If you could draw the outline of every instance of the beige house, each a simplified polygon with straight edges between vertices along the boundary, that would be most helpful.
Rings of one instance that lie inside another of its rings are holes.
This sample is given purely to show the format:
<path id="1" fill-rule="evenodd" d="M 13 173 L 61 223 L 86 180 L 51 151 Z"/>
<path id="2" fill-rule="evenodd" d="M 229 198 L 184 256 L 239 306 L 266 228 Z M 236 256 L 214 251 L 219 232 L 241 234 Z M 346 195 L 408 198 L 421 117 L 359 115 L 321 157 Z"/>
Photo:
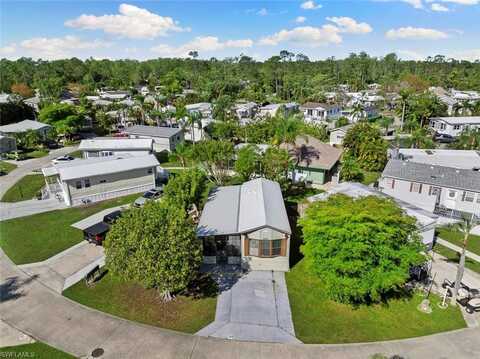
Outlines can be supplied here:
<path id="1" fill-rule="evenodd" d="M 234 186 L 228 186 L 220 187 L 212 191 L 202 213 L 197 229 L 197 236 L 203 240 L 204 264 L 241 264 L 244 269 L 289 271 L 290 236 L 291 231 L 280 187 L 277 182 L 259 178 Z"/>
<path id="2" fill-rule="evenodd" d="M 152 155 L 145 156 L 117 157 L 104 157 L 74 160 L 68 163 L 57 164 L 42 169 L 49 193 L 70 206 L 105 200 L 130 194 L 143 192 L 155 187 L 158 163 L 157 159 Z"/>

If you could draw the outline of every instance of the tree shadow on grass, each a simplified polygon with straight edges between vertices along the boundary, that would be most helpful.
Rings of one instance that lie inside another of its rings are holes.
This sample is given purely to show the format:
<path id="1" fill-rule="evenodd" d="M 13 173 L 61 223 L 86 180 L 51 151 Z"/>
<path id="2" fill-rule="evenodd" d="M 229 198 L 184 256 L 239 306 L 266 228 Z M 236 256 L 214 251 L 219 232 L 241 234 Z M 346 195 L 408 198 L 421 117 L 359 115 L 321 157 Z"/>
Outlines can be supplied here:
<path id="1" fill-rule="evenodd" d="M 38 275 L 34 275 L 25 279 L 20 279 L 18 276 L 6 278 L 5 281 L 0 284 L 0 302 L 4 302 L 8 301 L 15 300 L 25 295 L 24 290 L 21 288 L 27 285 L 38 277 Z"/>
<path id="2" fill-rule="evenodd" d="M 196 299 L 217 297 L 219 290 L 217 282 L 213 279 L 210 273 L 200 272 L 197 276 L 187 287 L 181 294 L 187 296 L 192 297 Z"/>

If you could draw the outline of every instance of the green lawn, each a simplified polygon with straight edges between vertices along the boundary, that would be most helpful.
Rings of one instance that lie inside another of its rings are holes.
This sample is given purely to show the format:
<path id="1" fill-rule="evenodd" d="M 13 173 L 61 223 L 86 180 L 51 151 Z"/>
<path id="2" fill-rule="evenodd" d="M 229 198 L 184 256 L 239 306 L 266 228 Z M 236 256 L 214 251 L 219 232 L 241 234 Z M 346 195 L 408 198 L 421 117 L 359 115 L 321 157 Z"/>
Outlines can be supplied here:
<path id="1" fill-rule="evenodd" d="M 48 155 L 49 153 L 49 151 L 44 149 L 36 149 L 34 150 L 28 150 L 24 152 L 25 158 L 26 159 L 36 158 L 40 158 Z"/>
<path id="2" fill-rule="evenodd" d="M 448 261 L 455 263 L 458 263 L 460 258 L 460 254 L 455 251 L 448 248 L 437 243 L 434 248 L 433 250 L 439 254 L 442 255 L 448 259 Z M 480 263 L 468 258 L 466 258 L 466 267 L 469 269 L 478 273 L 480 273 Z"/>
<path id="3" fill-rule="evenodd" d="M 362 170 L 364 177 L 362 181 L 363 184 L 365 185 L 369 185 L 377 181 L 379 178 L 381 174 L 381 172 L 373 172 Z"/>
<path id="4" fill-rule="evenodd" d="M 0 170 L 1 170 L 8 174 L 9 173 L 16 168 L 17 168 L 17 165 L 8 162 L 2 161 L 0 161 Z"/>
<path id="5" fill-rule="evenodd" d="M 68 154 L 69 155 L 75 158 L 83 158 L 83 151 L 79 150 L 77 150 Z"/>
<path id="6" fill-rule="evenodd" d="M 36 174 L 32 175 L 27 175 L 22 178 L 9 189 L 4 195 L 0 201 L 7 202 L 17 202 L 31 199 L 36 197 L 36 195 L 45 184 L 44 176 L 40 174 Z"/>
<path id="7" fill-rule="evenodd" d="M 437 235 L 441 238 L 454 244 L 460 247 L 464 246 L 463 245 L 463 233 L 456 231 L 450 227 L 442 227 L 437 229 Z M 467 249 L 472 252 L 480 255 L 480 236 L 474 235 L 470 235 L 467 245 Z"/>
<path id="8" fill-rule="evenodd" d="M 323 291 L 321 281 L 306 270 L 305 260 L 301 260 L 286 276 L 289 297 L 296 336 L 305 343 L 343 343 L 366 342 L 407 338 L 428 335 L 440 332 L 463 328 L 466 326 L 459 308 L 450 307 L 444 311 L 436 306 L 440 299 L 434 295 L 430 296 L 433 312 L 429 314 L 425 314 L 415 309 L 424 297 L 416 293 L 410 298 L 389 300 L 388 304 L 367 306 L 363 305 L 356 307 L 335 302 L 328 299 Z"/>
<path id="9" fill-rule="evenodd" d="M 72 224 L 104 209 L 133 202 L 133 200 L 139 196 L 137 193 L 127 196 L 84 206 L 71 208 L 36 214 L 35 215 L 7 220 L 2 222 L 0 226 L 0 246 L 15 264 L 20 264 L 31 263 L 45 260 L 50 257 L 82 241 L 83 237 L 82 231 L 69 226 Z"/>
<path id="10" fill-rule="evenodd" d="M 9 347 L 0 348 L 0 357 L 5 358 L 21 358 L 44 359 L 63 359 L 76 358 L 71 355 L 56 349 L 46 344 L 39 342 L 34 343 L 21 345 Z"/>
<path id="11" fill-rule="evenodd" d="M 66 290 L 63 295 L 84 305 L 130 320 L 169 329 L 193 334 L 214 320 L 216 305 L 216 288 L 214 291 L 196 298 L 189 296 L 177 295 L 175 300 L 166 303 L 161 300 L 158 293 L 155 289 L 145 289 L 140 285 L 130 282 L 123 282 L 117 278 L 107 273 L 104 277 L 99 280 L 94 286 L 88 287 L 81 281 Z"/>

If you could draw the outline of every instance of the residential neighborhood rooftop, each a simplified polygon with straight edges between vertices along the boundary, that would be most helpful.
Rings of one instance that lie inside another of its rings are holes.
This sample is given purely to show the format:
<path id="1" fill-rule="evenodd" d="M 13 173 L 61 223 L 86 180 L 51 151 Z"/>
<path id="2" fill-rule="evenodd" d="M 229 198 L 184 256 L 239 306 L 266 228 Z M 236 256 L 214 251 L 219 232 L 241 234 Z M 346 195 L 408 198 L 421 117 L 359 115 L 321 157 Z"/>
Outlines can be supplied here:
<path id="1" fill-rule="evenodd" d="M 92 139 L 82 140 L 80 144 L 78 149 L 83 151 L 96 150 L 140 150 L 142 149 L 147 150 L 151 150 L 153 141 L 152 139 L 144 139 L 122 138 L 98 138 Z"/>
<path id="2" fill-rule="evenodd" d="M 400 159 L 406 160 L 413 162 L 463 169 L 469 169 L 480 168 L 480 151 L 472 150 L 461 150 L 439 149 L 409 149 L 403 148 L 399 150 Z"/>
<path id="3" fill-rule="evenodd" d="M 463 116 L 461 117 L 433 117 L 429 119 L 432 120 L 439 120 L 453 125 L 458 124 L 480 124 L 480 116 Z"/>
<path id="4" fill-rule="evenodd" d="M 125 132 L 130 135 L 148 136 L 152 137 L 169 138 L 177 134 L 183 130 L 181 128 L 167 127 L 148 126 L 142 125 L 135 125 L 125 129 Z"/>
<path id="5" fill-rule="evenodd" d="M 282 144 L 281 147 L 289 150 L 290 154 L 295 156 L 299 155 L 300 159 L 299 166 L 317 168 L 329 170 L 338 162 L 342 154 L 342 150 L 322 142 L 311 136 L 298 136 L 295 142 L 295 148 L 292 148 L 292 145 Z"/>
<path id="6" fill-rule="evenodd" d="M 197 235 L 202 236 L 236 234 L 243 233 L 264 227 L 268 227 L 284 233 L 291 233 L 291 231 L 279 183 L 262 178 L 258 178 L 244 183 L 241 185 L 219 187 L 211 192 L 203 210 L 197 230 Z"/>
<path id="7" fill-rule="evenodd" d="M 68 180 L 93 176 L 116 173 L 137 169 L 147 168 L 159 166 L 159 162 L 154 155 L 147 155 L 145 156 L 129 157 L 121 156 L 104 157 L 89 159 L 78 159 L 67 163 L 57 164 L 42 169 L 44 176 L 58 175 L 63 180 Z"/>
<path id="8" fill-rule="evenodd" d="M 391 159 L 388 162 L 383 172 L 382 176 L 406 180 L 414 182 L 425 183 L 437 186 L 480 192 L 480 172 L 469 169 L 457 169 L 452 167 L 440 166 L 436 166 L 427 164 Z"/>
<path id="9" fill-rule="evenodd" d="M 20 122 L 2 126 L 0 126 L 0 133 L 19 133 L 24 132 L 30 130 L 38 130 L 47 127 L 51 127 L 50 125 L 36 121 L 30 120 L 26 120 L 20 121 Z"/>

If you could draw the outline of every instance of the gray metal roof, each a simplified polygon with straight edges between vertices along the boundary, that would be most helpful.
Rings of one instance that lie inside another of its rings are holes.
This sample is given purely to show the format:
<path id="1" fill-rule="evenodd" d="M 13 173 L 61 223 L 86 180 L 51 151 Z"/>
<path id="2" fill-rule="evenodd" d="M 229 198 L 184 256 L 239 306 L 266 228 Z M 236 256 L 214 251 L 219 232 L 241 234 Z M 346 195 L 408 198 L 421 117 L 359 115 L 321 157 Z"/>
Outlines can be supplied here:
<path id="1" fill-rule="evenodd" d="M 44 176 L 50 176 L 58 173 L 61 180 L 68 180 L 122 172 L 128 171 L 136 169 L 149 168 L 159 166 L 159 162 L 154 155 L 145 155 L 147 156 L 125 157 L 108 157 L 101 159 L 93 159 L 75 160 L 65 164 L 54 165 L 51 167 L 47 167 L 42 169 Z"/>
<path id="2" fill-rule="evenodd" d="M 50 125 L 36 121 L 30 120 L 24 120 L 17 123 L 10 124 L 8 125 L 0 126 L 0 132 L 5 133 L 19 133 L 24 132 L 30 130 L 37 130 L 45 128 L 51 127 Z"/>
<path id="3" fill-rule="evenodd" d="M 397 151 L 403 156 L 397 159 L 409 160 L 411 162 L 421 163 L 440 166 L 451 167 L 466 169 L 480 168 L 480 151 L 470 150 L 439 149 L 419 149 L 401 148 Z"/>
<path id="4" fill-rule="evenodd" d="M 432 120 L 438 120 L 454 125 L 459 124 L 480 124 L 480 116 L 465 116 L 463 117 L 433 117 L 429 119 Z"/>
<path id="5" fill-rule="evenodd" d="M 427 164 L 391 159 L 387 164 L 382 175 L 384 177 L 389 177 L 416 182 L 429 184 L 443 187 L 480 192 L 480 172 L 466 169 L 459 169 L 443 166 L 436 166 Z"/>
<path id="6" fill-rule="evenodd" d="M 149 126 L 141 125 L 135 125 L 125 129 L 125 132 L 130 135 L 148 136 L 151 137 L 169 138 L 177 134 L 182 131 L 180 128 L 166 127 Z"/>
<path id="7" fill-rule="evenodd" d="M 262 228 L 268 227 L 284 233 L 291 233 L 289 222 L 279 184 L 276 182 L 260 178 L 243 183 L 245 184 L 237 186 L 232 186 L 220 187 L 211 192 L 208 200 L 203 210 L 197 230 L 198 236 L 222 235 L 245 233 Z"/>
<path id="8" fill-rule="evenodd" d="M 82 140 L 79 146 L 79 150 L 85 151 L 100 150 L 146 150 L 144 151 L 152 150 L 153 139 L 142 139 L 120 138 L 104 138 L 100 139 L 96 139 L 92 139 Z"/>

